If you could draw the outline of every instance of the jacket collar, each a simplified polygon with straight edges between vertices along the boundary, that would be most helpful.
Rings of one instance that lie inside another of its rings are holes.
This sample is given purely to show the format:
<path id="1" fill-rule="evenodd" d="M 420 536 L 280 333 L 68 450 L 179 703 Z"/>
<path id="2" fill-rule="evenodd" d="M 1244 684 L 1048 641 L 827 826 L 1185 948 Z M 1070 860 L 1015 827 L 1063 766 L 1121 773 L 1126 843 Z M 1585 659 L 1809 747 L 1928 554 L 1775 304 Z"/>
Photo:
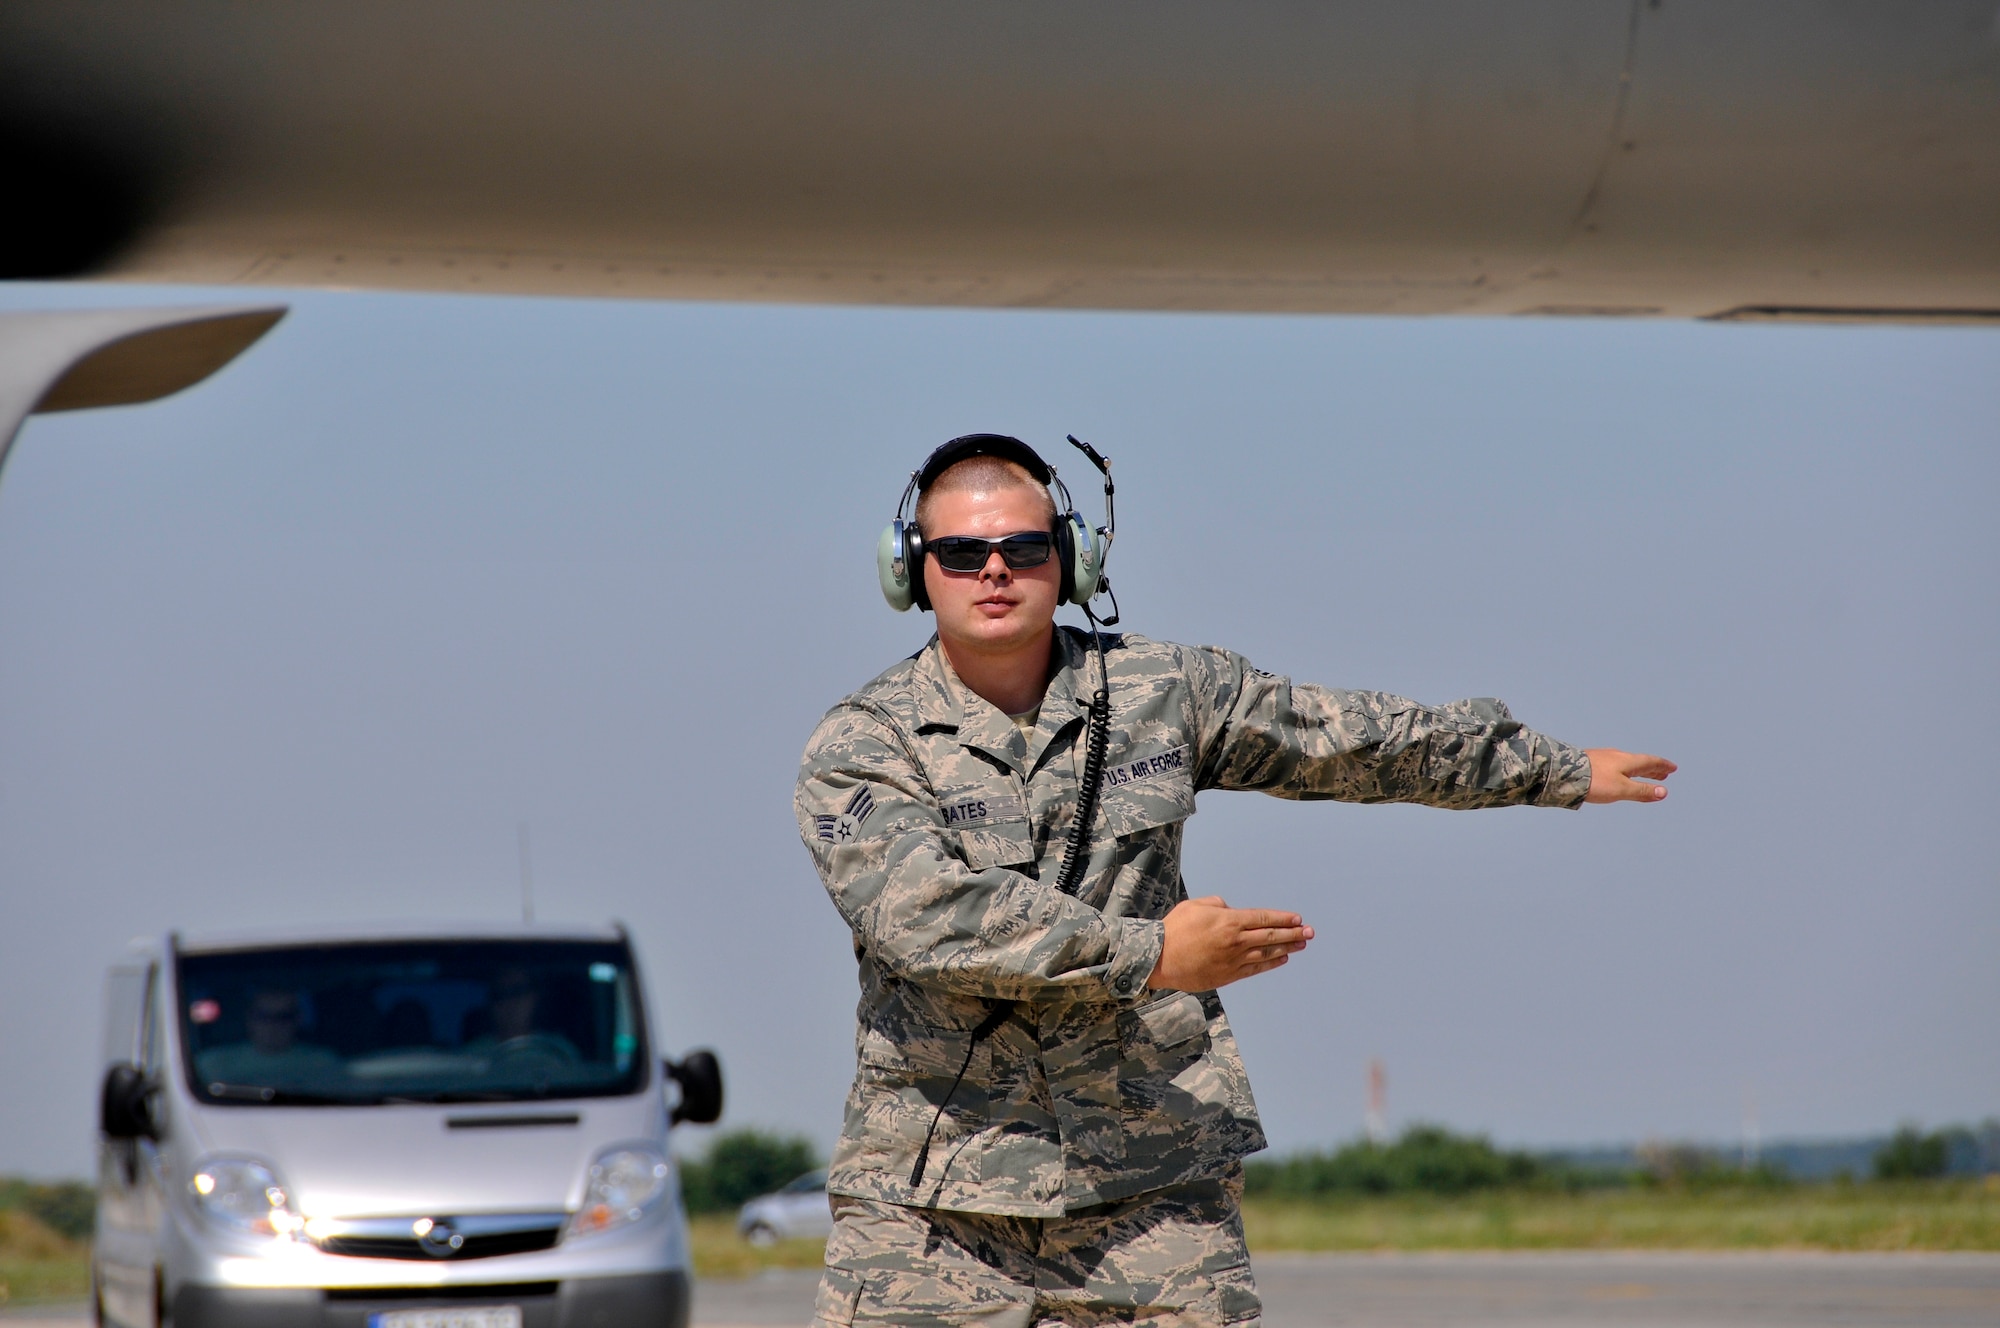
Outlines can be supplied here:
<path id="1" fill-rule="evenodd" d="M 987 754 L 1020 774 L 1035 768 L 1054 739 L 1085 714 L 1087 702 L 1078 698 L 1090 688 L 1089 642 L 1067 628 L 1058 627 L 1055 636 L 1056 668 L 1044 694 L 1033 739 L 1026 743 L 1010 717 L 966 687 L 953 673 L 936 635 L 916 657 L 913 678 L 920 731 L 949 731 L 956 735 L 961 745 Z"/>

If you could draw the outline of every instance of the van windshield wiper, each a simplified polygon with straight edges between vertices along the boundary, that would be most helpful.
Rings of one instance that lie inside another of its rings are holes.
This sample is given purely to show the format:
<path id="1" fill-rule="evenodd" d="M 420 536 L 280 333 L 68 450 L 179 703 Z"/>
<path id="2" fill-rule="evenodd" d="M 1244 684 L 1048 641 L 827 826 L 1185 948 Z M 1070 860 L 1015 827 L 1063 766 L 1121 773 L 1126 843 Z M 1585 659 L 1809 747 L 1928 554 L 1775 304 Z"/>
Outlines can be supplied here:
<path id="1" fill-rule="evenodd" d="M 352 1099 L 332 1095 L 307 1093 L 267 1086 L 247 1085 L 222 1082 L 211 1082 L 205 1086 L 209 1097 L 228 1100 L 258 1102 L 276 1105 L 340 1105 L 350 1103 Z"/>

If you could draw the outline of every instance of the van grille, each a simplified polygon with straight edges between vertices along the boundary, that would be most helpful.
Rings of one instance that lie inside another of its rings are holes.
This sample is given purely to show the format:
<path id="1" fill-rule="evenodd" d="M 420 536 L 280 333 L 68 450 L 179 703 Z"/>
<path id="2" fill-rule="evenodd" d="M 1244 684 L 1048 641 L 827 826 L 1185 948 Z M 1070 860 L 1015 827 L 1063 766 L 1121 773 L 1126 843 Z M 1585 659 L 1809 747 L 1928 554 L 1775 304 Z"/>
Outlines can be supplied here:
<path id="1" fill-rule="evenodd" d="M 328 1288 L 323 1293 L 326 1301 L 334 1303 L 363 1302 L 393 1303 L 423 1301 L 490 1303 L 497 1300 L 515 1301 L 556 1296 L 560 1284 L 554 1280 L 544 1282 Z"/>
<path id="2" fill-rule="evenodd" d="M 566 1214 L 518 1214 L 413 1219 L 409 1218 L 351 1219 L 328 1224 L 334 1228 L 313 1241 L 325 1253 L 351 1257 L 432 1261 L 475 1259 L 551 1249 L 559 1242 Z"/>

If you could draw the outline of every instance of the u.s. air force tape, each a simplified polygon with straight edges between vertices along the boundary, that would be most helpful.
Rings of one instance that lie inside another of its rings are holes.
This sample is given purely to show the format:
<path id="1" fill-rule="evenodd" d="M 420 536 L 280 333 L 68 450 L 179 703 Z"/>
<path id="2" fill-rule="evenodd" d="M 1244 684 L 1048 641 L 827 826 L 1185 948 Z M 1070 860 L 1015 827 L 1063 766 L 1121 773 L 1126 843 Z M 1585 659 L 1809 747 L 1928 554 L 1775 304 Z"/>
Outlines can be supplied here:
<path id="1" fill-rule="evenodd" d="M 1187 746 L 1185 744 L 1151 756 L 1137 758 L 1107 767 L 1104 777 L 1105 787 L 1117 787 L 1150 780 L 1186 769 Z"/>

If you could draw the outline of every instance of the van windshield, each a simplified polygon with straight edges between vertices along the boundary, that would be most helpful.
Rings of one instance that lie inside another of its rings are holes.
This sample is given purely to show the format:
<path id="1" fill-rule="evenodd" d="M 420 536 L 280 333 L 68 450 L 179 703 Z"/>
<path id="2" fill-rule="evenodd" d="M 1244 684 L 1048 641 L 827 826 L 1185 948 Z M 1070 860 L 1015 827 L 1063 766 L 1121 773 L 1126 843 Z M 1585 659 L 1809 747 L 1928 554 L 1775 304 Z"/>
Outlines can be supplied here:
<path id="1" fill-rule="evenodd" d="M 646 1049 L 629 951 L 619 942 L 467 941 L 348 944 L 181 955 L 178 961 L 179 1014 L 190 1088 L 203 1101 L 234 1104 L 317 1105 L 497 1101 L 609 1095 L 637 1091 L 646 1081 Z"/>

